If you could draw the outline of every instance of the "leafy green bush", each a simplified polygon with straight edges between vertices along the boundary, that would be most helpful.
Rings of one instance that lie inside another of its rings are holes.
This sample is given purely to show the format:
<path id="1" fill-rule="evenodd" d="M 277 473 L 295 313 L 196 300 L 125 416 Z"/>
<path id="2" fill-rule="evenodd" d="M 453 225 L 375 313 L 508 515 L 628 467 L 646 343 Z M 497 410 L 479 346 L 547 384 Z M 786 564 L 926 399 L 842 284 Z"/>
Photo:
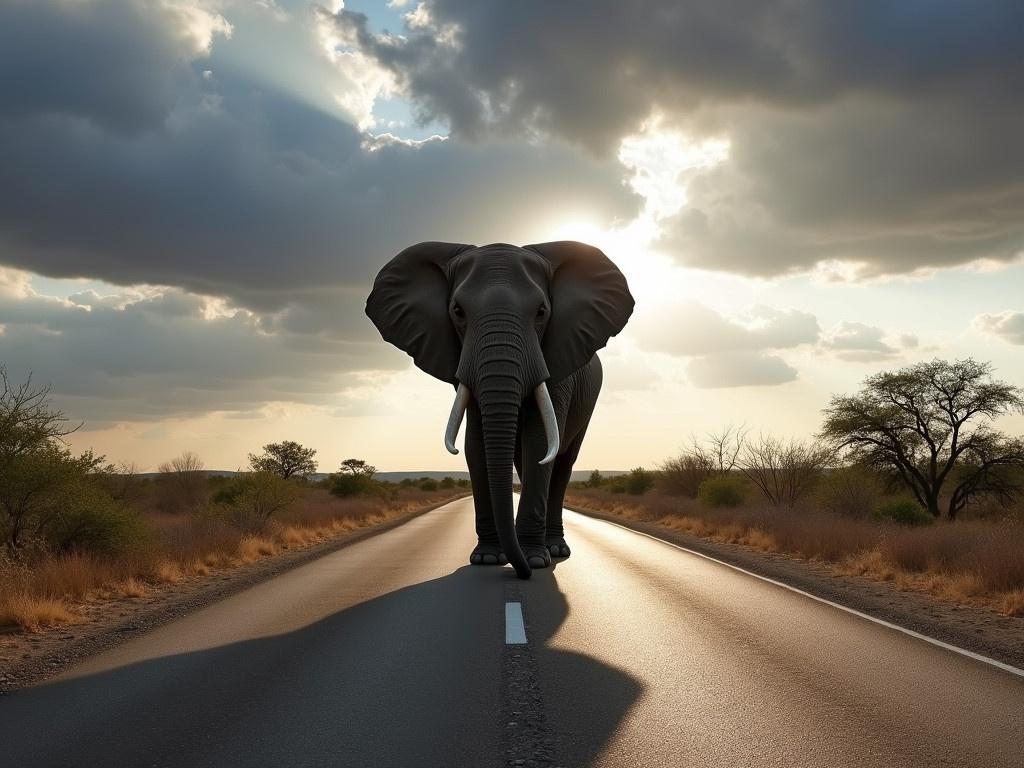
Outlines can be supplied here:
<path id="1" fill-rule="evenodd" d="M 58 548 L 64 550 L 78 550 L 106 554 L 125 554 L 139 551 L 149 543 L 151 532 L 144 519 L 133 509 L 114 503 L 107 495 L 96 492 L 90 493 L 83 490 L 70 509 L 66 510 L 48 532 L 47 539 Z"/>
<path id="2" fill-rule="evenodd" d="M 935 519 L 916 500 L 906 497 L 889 500 L 879 505 L 875 509 L 873 514 L 876 519 L 889 521 L 904 525 L 914 526 L 931 524 Z"/>
<path id="3" fill-rule="evenodd" d="M 625 482 L 625 488 L 626 492 L 632 495 L 641 495 L 652 488 L 655 481 L 653 473 L 644 469 L 643 467 L 638 467 L 633 469 L 626 477 Z"/>
<path id="4" fill-rule="evenodd" d="M 352 474 L 337 474 L 332 477 L 330 491 L 333 495 L 344 498 L 373 495 L 376 484 L 372 478 L 364 475 Z"/>
<path id="5" fill-rule="evenodd" d="M 431 478 L 424 478 L 419 484 L 420 489 L 424 491 L 436 491 L 439 487 L 439 482 Z"/>
<path id="6" fill-rule="evenodd" d="M 743 481 L 738 477 L 727 475 L 718 475 L 705 479 L 699 486 L 697 497 L 700 502 L 712 508 L 735 507 L 742 503 L 745 497 L 745 487 Z"/>
<path id="7" fill-rule="evenodd" d="M 237 475 L 215 493 L 214 499 L 216 506 L 215 514 L 225 518 L 233 525 L 243 531 L 258 531 L 263 529 L 271 517 L 287 509 L 300 496 L 300 489 L 295 480 L 284 478 L 274 472 L 264 471 L 257 471 Z"/>

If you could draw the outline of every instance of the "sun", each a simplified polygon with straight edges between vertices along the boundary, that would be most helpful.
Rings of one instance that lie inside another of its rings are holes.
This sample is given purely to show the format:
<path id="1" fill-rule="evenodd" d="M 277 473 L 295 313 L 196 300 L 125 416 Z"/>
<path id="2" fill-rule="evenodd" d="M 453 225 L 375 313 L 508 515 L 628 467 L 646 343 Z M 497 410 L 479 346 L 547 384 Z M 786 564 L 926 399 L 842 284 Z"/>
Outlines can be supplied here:
<path id="1" fill-rule="evenodd" d="M 631 291 L 637 300 L 652 304 L 672 303 L 682 297 L 696 298 L 708 287 L 700 274 L 689 274 L 694 271 L 681 269 L 668 255 L 651 246 L 658 234 L 657 224 L 642 218 L 636 219 L 621 227 L 609 227 L 600 225 L 596 218 L 585 214 L 573 214 L 560 219 L 549 228 L 542 229 L 542 240 L 576 240 L 600 248 L 619 268 L 627 278 Z"/>

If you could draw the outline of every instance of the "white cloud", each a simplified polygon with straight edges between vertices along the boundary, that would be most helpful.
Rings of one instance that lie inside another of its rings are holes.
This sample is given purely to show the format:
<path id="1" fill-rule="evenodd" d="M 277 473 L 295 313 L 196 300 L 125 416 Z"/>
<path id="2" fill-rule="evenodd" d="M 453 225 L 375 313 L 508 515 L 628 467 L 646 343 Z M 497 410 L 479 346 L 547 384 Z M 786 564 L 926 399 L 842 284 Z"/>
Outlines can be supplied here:
<path id="1" fill-rule="evenodd" d="M 1009 310 L 999 313 L 985 313 L 977 316 L 973 322 L 974 327 L 983 332 L 997 337 L 1009 343 L 1017 345 L 1024 345 L 1024 312 L 1010 311 Z"/>
<path id="2" fill-rule="evenodd" d="M 916 335 L 907 333 L 900 334 L 893 338 L 888 337 L 885 331 L 878 327 L 851 321 L 840 321 L 822 337 L 820 346 L 823 350 L 833 353 L 841 360 L 852 362 L 865 362 L 878 361 L 896 357 L 904 351 L 917 348 L 920 343 Z"/>
<path id="3" fill-rule="evenodd" d="M 680 356 L 703 355 L 713 353 L 790 348 L 815 342 L 821 333 L 815 315 L 793 309 L 781 310 L 765 306 L 755 306 L 734 317 L 726 317 L 696 301 L 681 301 L 656 313 L 646 312 L 632 332 L 647 348 Z"/>
<path id="4" fill-rule="evenodd" d="M 223 16 L 206 8 L 200 3 L 187 0 L 163 0 L 163 5 L 172 13 L 180 16 L 180 29 L 184 37 L 191 45 L 191 55 L 195 57 L 210 53 L 215 36 L 231 37 L 233 27 Z"/>
<path id="5" fill-rule="evenodd" d="M 695 358 L 687 364 L 687 374 L 694 385 L 699 388 L 729 388 L 749 386 L 774 386 L 793 381 L 797 378 L 798 371 L 778 356 L 752 351 L 735 351 Z"/>

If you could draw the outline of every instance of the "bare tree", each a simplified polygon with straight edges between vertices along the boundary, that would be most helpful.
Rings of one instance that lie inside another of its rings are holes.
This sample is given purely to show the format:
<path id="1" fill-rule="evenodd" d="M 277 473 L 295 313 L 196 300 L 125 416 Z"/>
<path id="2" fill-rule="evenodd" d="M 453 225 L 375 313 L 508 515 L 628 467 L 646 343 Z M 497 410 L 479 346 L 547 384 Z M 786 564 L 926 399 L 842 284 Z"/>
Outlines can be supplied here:
<path id="1" fill-rule="evenodd" d="M 709 433 L 702 439 L 692 436 L 690 445 L 677 456 L 659 464 L 659 483 L 665 492 L 695 498 L 702 482 L 712 476 L 728 474 L 736 468 L 738 459 L 748 432 L 744 425 L 736 427 L 730 424 L 717 433 Z"/>
<path id="2" fill-rule="evenodd" d="M 285 479 L 295 476 L 304 477 L 316 472 L 317 464 L 315 460 L 316 450 L 311 448 L 306 448 L 294 441 L 287 440 L 280 443 L 271 443 L 263 446 L 263 454 L 249 454 L 250 465 L 255 472 L 271 472 Z"/>
<path id="3" fill-rule="evenodd" d="M 834 396 L 826 410 L 821 436 L 837 448 L 847 450 L 851 458 L 894 473 L 923 507 L 937 517 L 940 513 L 940 496 L 947 481 L 956 476 L 947 511 L 952 520 L 972 496 L 1009 491 L 1007 470 L 1024 467 L 1024 447 L 1019 439 L 1012 439 L 992 429 L 991 421 L 1011 411 L 1024 412 L 1024 394 L 1019 388 L 992 378 L 992 365 L 969 359 L 950 362 L 936 359 L 891 372 L 882 372 L 866 379 L 862 390 L 853 396 Z"/>
<path id="4" fill-rule="evenodd" d="M 693 437 L 691 451 L 702 463 L 710 468 L 712 474 L 727 474 L 736 468 L 749 431 L 743 423 L 739 427 L 729 424 L 719 432 L 708 433 L 702 443 Z"/>
<path id="5" fill-rule="evenodd" d="M 161 490 L 160 505 L 167 512 L 192 511 L 200 507 L 206 499 L 206 478 L 203 472 L 204 464 L 199 456 L 188 450 L 176 457 L 161 464 L 158 468 L 161 474 L 158 482 Z"/>
<path id="6" fill-rule="evenodd" d="M 758 488 L 774 506 L 794 506 L 821 476 L 823 470 L 830 463 L 833 453 L 829 448 L 818 443 L 793 440 L 787 441 L 771 436 L 761 435 L 758 439 L 746 441 L 738 461 L 738 469 L 750 482 Z"/>

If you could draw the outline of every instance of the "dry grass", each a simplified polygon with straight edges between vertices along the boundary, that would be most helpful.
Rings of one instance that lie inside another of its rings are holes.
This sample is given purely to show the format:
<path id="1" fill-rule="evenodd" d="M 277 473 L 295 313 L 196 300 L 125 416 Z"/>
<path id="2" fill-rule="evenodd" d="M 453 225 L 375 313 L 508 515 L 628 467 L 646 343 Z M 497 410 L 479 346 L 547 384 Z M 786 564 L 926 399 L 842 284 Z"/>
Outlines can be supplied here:
<path id="1" fill-rule="evenodd" d="M 812 509 L 778 509 L 749 503 L 733 508 L 712 509 L 688 498 L 651 494 L 633 498 L 600 490 L 571 490 L 566 503 L 635 520 L 650 522 L 714 541 L 743 545 L 761 551 L 778 551 L 833 565 L 836 573 L 889 582 L 902 589 L 925 592 L 951 602 L 987 606 L 1009 616 L 1024 616 L 1024 525 L 1011 521 L 984 520 L 938 521 L 931 526 L 907 527 L 872 519 L 827 513 Z"/>
<path id="2" fill-rule="evenodd" d="M 32 595 L 21 592 L 3 594 L 0 598 L 0 624 L 16 625 L 31 633 L 56 625 L 74 623 L 80 620 L 79 615 L 69 608 L 64 599 Z"/>
<path id="3" fill-rule="evenodd" d="M 415 489 L 401 492 L 395 500 L 375 499 L 338 499 L 322 489 L 308 488 L 299 502 L 259 534 L 243 533 L 221 519 L 205 515 L 167 514 L 155 510 L 146 513 L 154 539 L 148 550 L 121 557 L 84 553 L 38 556 L 29 563 L 18 563 L 0 558 L 0 627 L 14 625 L 31 632 L 82 619 L 69 604 L 149 596 L 157 588 L 207 576 L 221 569 L 237 567 L 279 554 L 284 550 L 306 547 L 363 527 L 375 525 L 456 495 L 451 491 L 425 492 Z"/>

